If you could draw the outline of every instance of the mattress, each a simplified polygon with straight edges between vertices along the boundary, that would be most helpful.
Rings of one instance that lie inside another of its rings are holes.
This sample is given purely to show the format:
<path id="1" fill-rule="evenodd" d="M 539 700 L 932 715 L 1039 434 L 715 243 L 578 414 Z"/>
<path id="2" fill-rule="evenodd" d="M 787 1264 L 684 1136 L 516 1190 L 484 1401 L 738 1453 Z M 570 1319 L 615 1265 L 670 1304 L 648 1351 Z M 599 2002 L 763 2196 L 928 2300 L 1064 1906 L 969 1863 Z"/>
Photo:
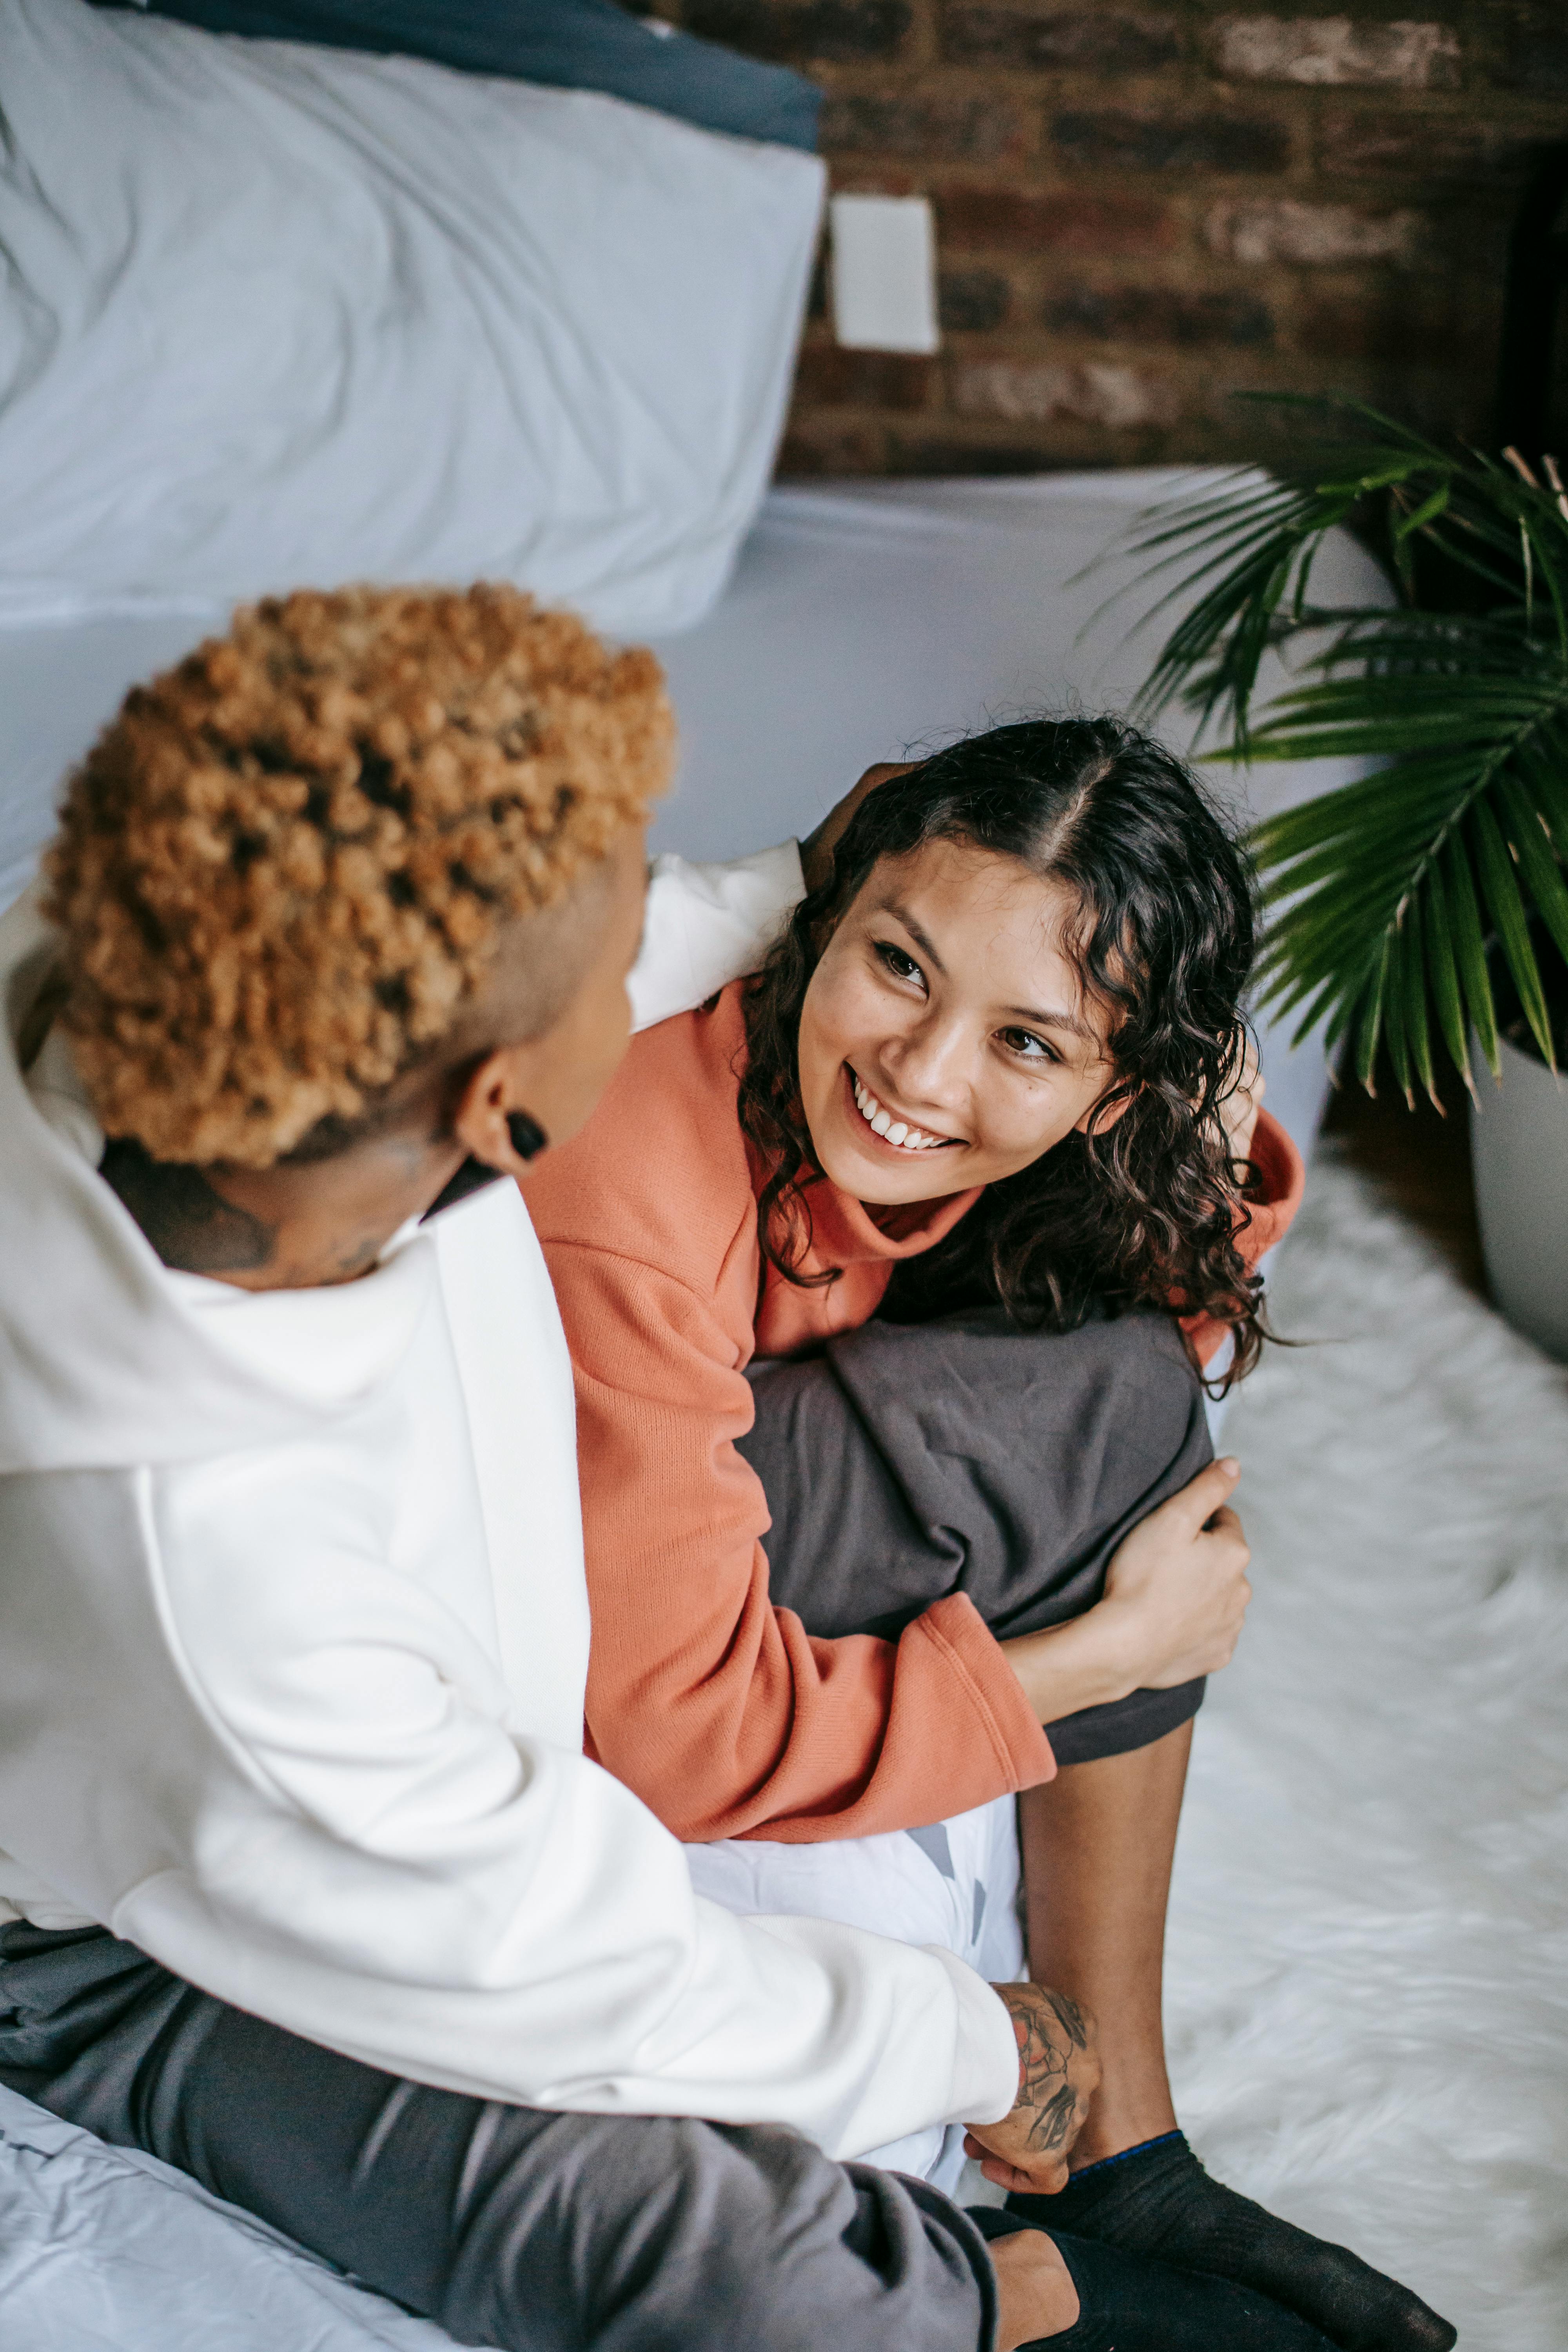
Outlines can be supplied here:
<path id="1" fill-rule="evenodd" d="M 1112 602 L 1137 568 L 1112 551 L 1139 513 L 1211 478 L 1161 469 L 1003 480 L 784 488 L 769 495 L 723 599 L 698 627 L 658 642 L 680 723 L 682 755 L 675 790 L 655 825 L 654 845 L 699 858 L 721 858 L 810 828 L 868 763 L 931 747 L 994 720 L 1069 708 L 1127 708 L 1159 643 L 1154 631 L 1131 634 L 1139 601 Z M 58 782 L 132 686 L 226 623 L 225 607 L 190 603 L 71 622 L 0 625 L 0 903 L 24 886 L 47 832 Z M 1270 1107 L 1303 1145 L 1310 1145 L 1329 1079 L 1321 1051 L 1296 1054 L 1265 1024 L 1262 1037 Z M 1264 814 L 1352 777 L 1346 762 L 1269 766 L 1247 778 L 1225 767 L 1207 771 L 1213 788 L 1242 813 Z M 1347 535 L 1335 534 L 1321 560 L 1324 600 L 1372 601 L 1387 593 L 1374 564 Z M 1185 750 L 1182 723 L 1166 719 L 1168 738 Z"/>
<path id="2" fill-rule="evenodd" d="M 452 2352 L 447 2332 L 360 2288 L 149 2156 L 111 2148 L 0 2086 L 0 2352 Z"/>

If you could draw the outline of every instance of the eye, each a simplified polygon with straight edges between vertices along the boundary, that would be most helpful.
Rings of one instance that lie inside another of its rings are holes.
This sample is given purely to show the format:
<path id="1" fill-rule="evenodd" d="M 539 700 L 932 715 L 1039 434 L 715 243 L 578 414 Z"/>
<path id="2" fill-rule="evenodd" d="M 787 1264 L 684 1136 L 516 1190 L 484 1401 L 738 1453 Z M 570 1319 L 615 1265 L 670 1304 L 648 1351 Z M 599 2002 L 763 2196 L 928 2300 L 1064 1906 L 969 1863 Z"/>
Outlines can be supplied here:
<path id="1" fill-rule="evenodd" d="M 1058 1065 L 1062 1058 L 1057 1050 L 1036 1034 L 1016 1026 L 998 1033 L 1000 1040 L 1010 1052 L 1022 1060 L 1037 1063 L 1043 1061 Z"/>
<path id="2" fill-rule="evenodd" d="M 874 942 L 874 952 L 891 976 L 901 982 L 912 981 L 923 985 L 924 976 L 921 967 L 907 952 L 891 941 L 881 940 Z"/>

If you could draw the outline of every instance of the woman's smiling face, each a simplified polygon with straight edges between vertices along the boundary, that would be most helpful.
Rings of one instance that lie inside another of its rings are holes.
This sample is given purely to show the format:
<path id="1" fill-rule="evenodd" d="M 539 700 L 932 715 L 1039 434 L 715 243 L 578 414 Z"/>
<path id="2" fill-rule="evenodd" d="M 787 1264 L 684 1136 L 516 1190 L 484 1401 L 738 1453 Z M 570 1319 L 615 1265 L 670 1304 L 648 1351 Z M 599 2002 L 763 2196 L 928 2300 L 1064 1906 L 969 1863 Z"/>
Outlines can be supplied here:
<path id="1" fill-rule="evenodd" d="M 868 1203 L 910 1203 L 998 1181 L 1021 1170 L 1090 1119 L 1096 1105 L 1119 1075 L 1107 1050 L 1106 1011 L 1085 993 L 1063 940 L 1078 911 L 1070 891 L 1015 860 L 961 842 L 939 840 L 879 864 L 838 924 L 807 986 L 799 1031 L 802 1105 L 818 1160 L 830 1181 Z"/>

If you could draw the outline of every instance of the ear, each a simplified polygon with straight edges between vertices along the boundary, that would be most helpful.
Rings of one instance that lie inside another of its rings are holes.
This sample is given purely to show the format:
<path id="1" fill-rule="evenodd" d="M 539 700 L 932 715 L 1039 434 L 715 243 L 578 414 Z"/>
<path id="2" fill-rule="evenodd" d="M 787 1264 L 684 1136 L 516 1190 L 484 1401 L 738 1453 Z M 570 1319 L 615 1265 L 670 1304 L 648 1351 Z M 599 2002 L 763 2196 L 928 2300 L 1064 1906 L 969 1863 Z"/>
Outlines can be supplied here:
<path id="1" fill-rule="evenodd" d="M 1104 1135 L 1117 1125 L 1131 1107 L 1133 1097 L 1130 1094 L 1108 1103 L 1102 1096 L 1074 1123 L 1074 1130 L 1087 1135 Z"/>
<path id="2" fill-rule="evenodd" d="M 527 1048 L 511 1047 L 494 1050 L 471 1071 L 463 1087 L 453 1119 L 453 1131 L 470 1156 L 500 1172 L 521 1180 L 547 1139 L 525 1110 L 521 1097 L 526 1080 Z"/>

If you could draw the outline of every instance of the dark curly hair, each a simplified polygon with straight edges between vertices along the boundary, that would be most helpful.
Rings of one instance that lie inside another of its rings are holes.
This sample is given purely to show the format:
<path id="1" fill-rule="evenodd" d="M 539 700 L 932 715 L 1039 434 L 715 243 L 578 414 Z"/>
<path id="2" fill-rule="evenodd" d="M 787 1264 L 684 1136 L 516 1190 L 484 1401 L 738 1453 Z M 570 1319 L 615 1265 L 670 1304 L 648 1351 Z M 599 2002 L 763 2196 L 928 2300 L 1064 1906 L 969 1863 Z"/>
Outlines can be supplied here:
<path id="1" fill-rule="evenodd" d="M 1242 852 L 1185 765 L 1154 740 L 1114 717 L 1025 720 L 962 740 L 867 795 L 838 844 L 831 879 L 805 898 L 745 996 L 749 1059 L 739 1094 L 739 1119 L 768 1174 L 758 1204 L 763 1256 L 792 1282 L 835 1279 L 797 1271 L 810 1239 L 809 1184 L 820 1174 L 799 1100 L 797 1039 L 805 991 L 828 936 L 879 863 L 939 840 L 960 841 L 1020 862 L 1073 892 L 1080 917 L 1067 943 L 1085 990 L 1106 1009 L 1117 1076 L 1101 1101 L 1128 1107 L 1114 1126 L 1069 1135 L 1026 1169 L 992 1185 L 942 1244 L 897 1265 L 882 1314 L 906 1323 L 980 1302 L 1001 1303 L 1024 1328 L 1071 1328 L 1089 1313 L 1149 1306 L 1212 1317 L 1231 1328 L 1236 1343 L 1222 1391 L 1255 1364 L 1263 1340 L 1259 1280 L 1248 1273 L 1236 1245 L 1237 1206 L 1252 1171 L 1231 1160 L 1218 1107 L 1237 1082 L 1247 1039 L 1239 1004 L 1254 955 L 1253 884 Z"/>

